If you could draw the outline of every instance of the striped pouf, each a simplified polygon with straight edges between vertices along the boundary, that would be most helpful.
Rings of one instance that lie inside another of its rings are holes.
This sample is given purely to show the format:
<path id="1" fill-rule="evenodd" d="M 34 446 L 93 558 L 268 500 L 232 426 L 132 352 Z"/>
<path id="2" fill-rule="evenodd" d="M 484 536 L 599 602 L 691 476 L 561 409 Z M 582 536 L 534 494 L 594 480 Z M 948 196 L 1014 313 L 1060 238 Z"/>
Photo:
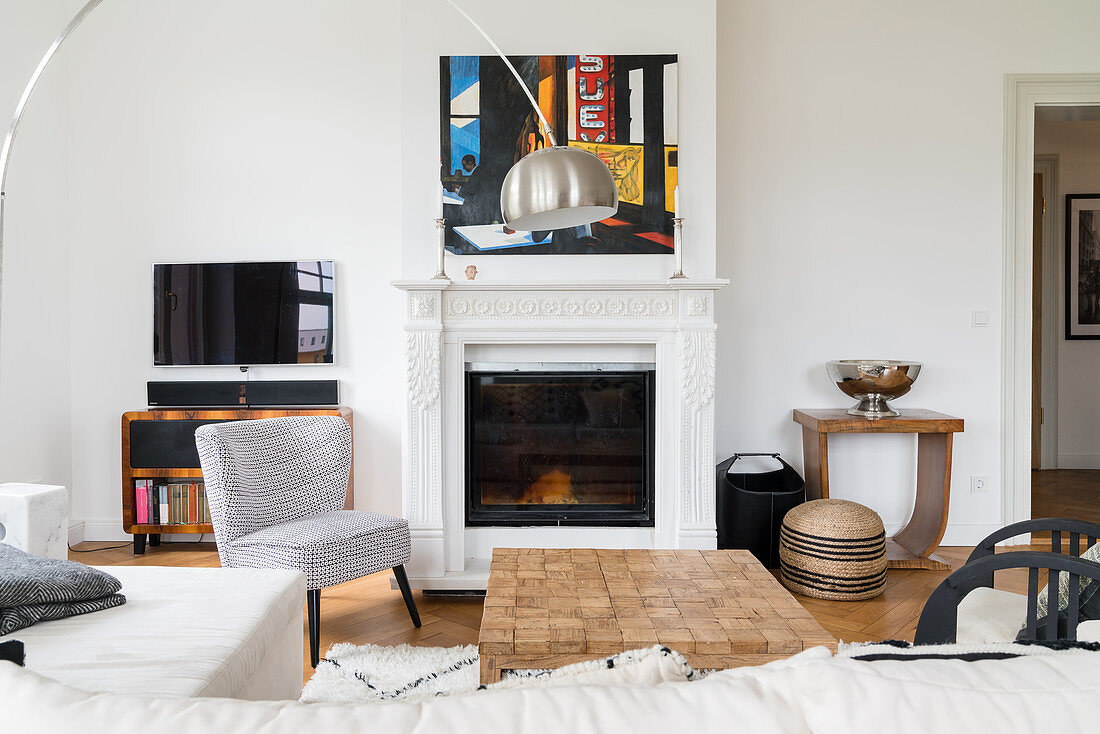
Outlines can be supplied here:
<path id="1" fill-rule="evenodd" d="M 864 600 L 882 593 L 886 578 L 885 530 L 881 518 L 872 510 L 855 502 L 833 499 L 823 499 L 808 502 L 791 509 L 783 519 L 780 536 L 779 549 L 782 583 L 793 592 L 811 597 L 832 600 Z"/>

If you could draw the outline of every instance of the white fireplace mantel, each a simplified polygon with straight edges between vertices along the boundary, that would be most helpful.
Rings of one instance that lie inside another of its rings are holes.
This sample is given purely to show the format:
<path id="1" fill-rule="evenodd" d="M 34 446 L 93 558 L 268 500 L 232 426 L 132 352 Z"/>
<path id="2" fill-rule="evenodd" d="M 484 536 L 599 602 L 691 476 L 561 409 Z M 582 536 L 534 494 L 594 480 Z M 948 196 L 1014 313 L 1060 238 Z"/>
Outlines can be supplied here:
<path id="1" fill-rule="evenodd" d="M 728 280 L 687 278 L 661 281 L 494 282 L 435 280 L 398 281 L 392 285 L 406 292 L 407 411 L 404 434 L 403 511 L 410 523 L 414 551 L 407 569 L 414 589 L 483 589 L 493 546 L 584 547 L 715 548 L 716 540 L 714 509 L 714 400 L 716 333 L 714 294 Z M 613 362 L 627 350 L 646 353 L 656 365 L 654 528 L 465 528 L 464 377 L 466 363 L 481 350 L 506 350 L 529 361 L 575 361 L 557 355 L 576 348 Z"/>

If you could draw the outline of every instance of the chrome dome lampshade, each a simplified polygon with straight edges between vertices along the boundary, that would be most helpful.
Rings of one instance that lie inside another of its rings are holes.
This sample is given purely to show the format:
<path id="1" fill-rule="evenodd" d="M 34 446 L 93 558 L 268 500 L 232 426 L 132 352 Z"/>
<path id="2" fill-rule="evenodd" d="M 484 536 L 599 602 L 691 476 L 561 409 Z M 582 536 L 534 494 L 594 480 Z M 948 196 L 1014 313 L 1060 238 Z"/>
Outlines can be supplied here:
<path id="1" fill-rule="evenodd" d="M 609 168 L 599 157 L 582 149 L 564 146 L 553 146 L 536 150 L 523 158 L 511 168 L 505 177 L 501 192 L 501 209 L 505 223 L 511 229 L 522 231 L 562 229 L 589 224 L 614 216 L 618 208 L 617 186 Z"/>

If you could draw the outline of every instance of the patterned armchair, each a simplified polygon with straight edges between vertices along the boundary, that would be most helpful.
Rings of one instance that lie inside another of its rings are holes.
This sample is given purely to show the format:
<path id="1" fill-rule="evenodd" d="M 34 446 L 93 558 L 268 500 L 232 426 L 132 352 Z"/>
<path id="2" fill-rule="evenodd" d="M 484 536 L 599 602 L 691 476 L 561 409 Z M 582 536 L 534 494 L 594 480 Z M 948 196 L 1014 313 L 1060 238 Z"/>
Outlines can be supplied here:
<path id="1" fill-rule="evenodd" d="M 308 416 L 229 422 L 202 426 L 196 430 L 196 440 L 218 552 L 223 567 L 276 568 L 298 569 L 306 575 L 311 659 L 312 666 L 318 665 L 320 590 L 392 567 L 414 625 L 420 628 L 420 620 L 403 566 L 410 557 L 410 536 L 407 520 L 363 511 L 343 510 L 352 457 L 352 436 L 348 424 L 337 416 Z"/>

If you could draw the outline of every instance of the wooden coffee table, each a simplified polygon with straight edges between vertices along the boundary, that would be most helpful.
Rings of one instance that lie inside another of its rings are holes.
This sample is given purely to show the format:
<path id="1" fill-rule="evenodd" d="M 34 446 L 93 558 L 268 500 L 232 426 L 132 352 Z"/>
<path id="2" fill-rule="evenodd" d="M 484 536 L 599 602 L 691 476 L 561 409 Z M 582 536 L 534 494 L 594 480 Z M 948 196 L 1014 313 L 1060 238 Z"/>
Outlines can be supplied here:
<path id="1" fill-rule="evenodd" d="M 619 652 L 662 644 L 685 655 L 694 668 L 726 668 L 767 663 L 820 644 L 836 650 L 836 641 L 748 551 L 544 549 L 497 548 L 493 553 L 479 640 L 482 683 L 499 681 L 504 669 L 551 668 Z"/>

